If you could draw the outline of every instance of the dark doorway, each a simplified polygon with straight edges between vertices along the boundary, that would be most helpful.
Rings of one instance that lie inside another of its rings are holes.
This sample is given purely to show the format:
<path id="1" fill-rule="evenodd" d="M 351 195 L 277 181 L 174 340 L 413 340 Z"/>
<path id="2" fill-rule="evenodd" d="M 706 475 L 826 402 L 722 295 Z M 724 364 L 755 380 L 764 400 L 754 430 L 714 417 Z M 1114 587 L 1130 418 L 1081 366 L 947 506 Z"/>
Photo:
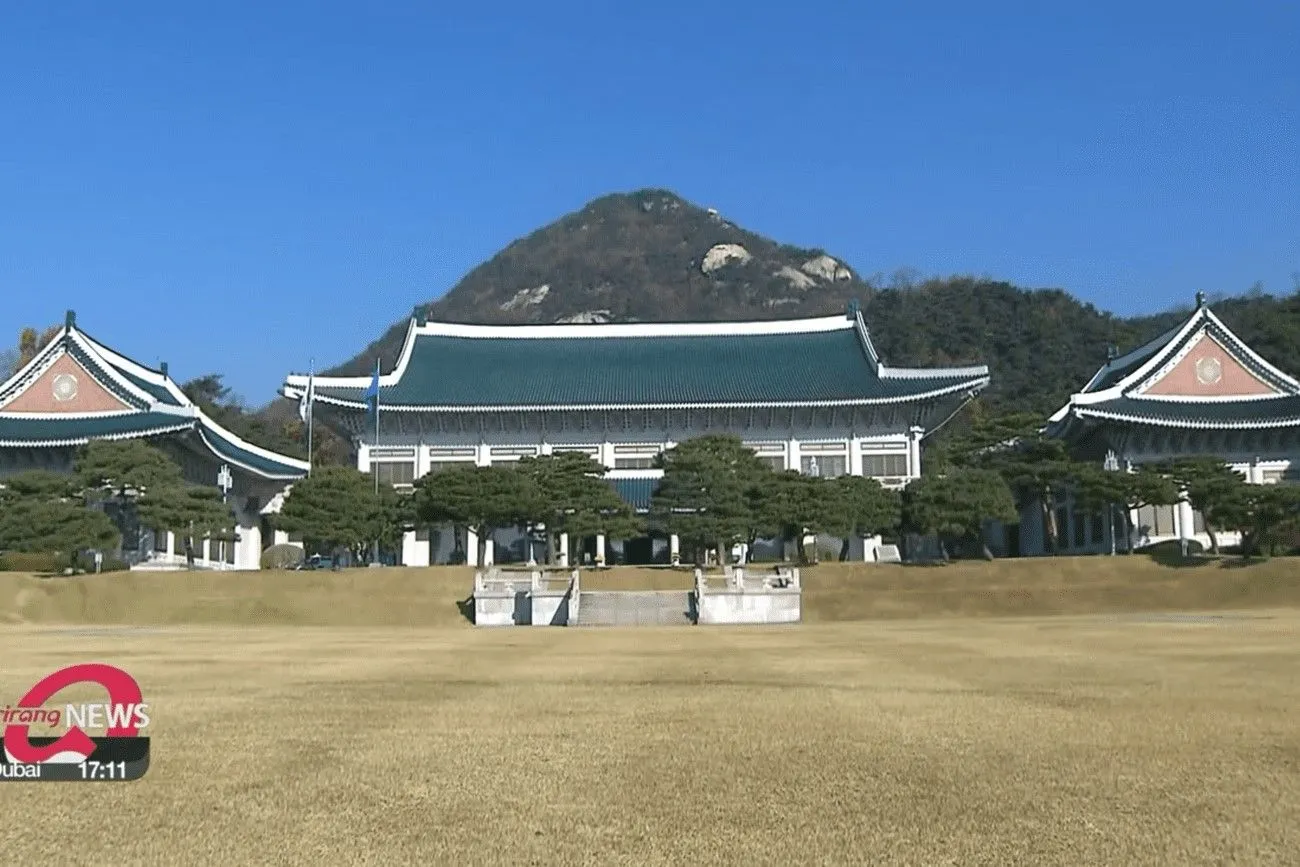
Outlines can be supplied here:
<path id="1" fill-rule="evenodd" d="M 649 565 L 653 563 L 653 539 L 648 536 L 623 540 L 623 562 L 627 565 Z"/>

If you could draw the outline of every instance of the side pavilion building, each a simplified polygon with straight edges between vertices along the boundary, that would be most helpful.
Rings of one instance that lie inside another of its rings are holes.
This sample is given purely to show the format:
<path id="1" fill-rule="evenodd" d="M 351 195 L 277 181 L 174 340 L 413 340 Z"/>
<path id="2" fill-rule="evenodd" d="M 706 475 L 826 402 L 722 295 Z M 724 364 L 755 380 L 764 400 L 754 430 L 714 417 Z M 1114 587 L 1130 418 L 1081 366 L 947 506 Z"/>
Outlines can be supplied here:
<path id="1" fill-rule="evenodd" d="M 318 418 L 353 439 L 359 469 L 400 487 L 455 463 L 496 464 L 564 450 L 586 452 L 609 468 L 608 479 L 628 502 L 645 512 L 661 472 L 652 467 L 658 454 L 689 438 L 716 433 L 736 434 L 776 469 L 794 469 L 823 476 L 866 475 L 898 488 L 920 474 L 921 440 L 989 384 L 987 366 L 923 369 L 891 367 L 879 358 L 856 303 L 844 315 L 780 321 L 490 326 L 429 322 L 417 307 L 394 370 L 380 377 L 378 438 L 366 394 L 372 377 L 315 377 L 313 410 Z M 476 538 L 453 539 L 448 528 L 430 528 L 406 534 L 400 561 L 412 566 L 446 562 L 458 550 L 475 566 Z M 652 563 L 677 555 L 678 540 L 608 540 L 598 537 L 571 555 L 605 562 L 607 541 L 614 542 L 614 561 Z M 522 540 L 499 538 L 486 548 L 496 560 L 526 559 Z M 306 375 L 289 375 L 281 389 L 284 397 L 301 400 L 309 383 Z"/>
<path id="2" fill-rule="evenodd" d="M 221 487 L 236 516 L 237 540 L 233 543 L 204 539 L 194 552 L 197 567 L 224 569 L 259 569 L 263 546 L 272 540 L 264 515 L 276 509 L 287 486 L 308 473 L 308 462 L 272 452 L 247 442 L 215 422 L 193 403 L 170 377 L 166 363 L 154 370 L 130 359 L 91 337 L 77 326 L 74 312 L 69 311 L 64 326 L 37 355 L 0 386 L 0 477 L 30 469 L 71 472 L 77 449 L 92 440 L 148 439 L 176 460 L 188 482 Z M 186 565 L 187 555 L 171 532 L 156 532 L 145 528 L 138 538 L 123 539 L 124 555 L 144 566 Z"/>
<path id="3" fill-rule="evenodd" d="M 1197 308 L 1185 322 L 1122 356 L 1113 356 L 1071 400 L 1050 418 L 1046 434 L 1064 439 L 1079 459 L 1096 460 L 1122 472 L 1138 465 L 1194 455 L 1216 455 L 1254 484 L 1300 482 L 1300 381 L 1275 367 L 1234 334 L 1210 309 L 1202 292 L 1197 294 Z M 1130 515 L 1134 547 L 1176 539 L 1194 540 L 1208 546 L 1203 517 L 1186 502 L 1175 506 L 1145 507 Z M 1108 551 L 1111 541 L 1107 516 L 1085 514 L 1070 503 L 1062 504 L 1056 517 L 1063 552 Z M 1028 554 L 1044 548 L 1040 521 L 1033 521 L 1032 539 L 1021 538 Z M 1221 543 L 1235 544 L 1232 534 L 1218 534 Z M 1022 520 L 1022 535 L 1029 526 Z"/>

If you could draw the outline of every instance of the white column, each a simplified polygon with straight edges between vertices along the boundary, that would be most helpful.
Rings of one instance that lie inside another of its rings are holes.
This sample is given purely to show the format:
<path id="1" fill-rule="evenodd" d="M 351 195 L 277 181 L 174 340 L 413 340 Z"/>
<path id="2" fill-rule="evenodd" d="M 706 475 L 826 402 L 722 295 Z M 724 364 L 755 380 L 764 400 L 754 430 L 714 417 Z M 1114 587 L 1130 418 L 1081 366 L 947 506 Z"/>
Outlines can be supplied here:
<path id="1" fill-rule="evenodd" d="M 877 558 L 877 552 L 882 542 L 882 537 L 878 535 L 867 537 L 863 537 L 863 560 L 866 562 L 875 562 Z"/>
<path id="2" fill-rule="evenodd" d="M 363 441 L 358 443 L 357 454 L 357 468 L 360 472 L 367 473 L 370 471 L 370 446 Z"/>
<path id="3" fill-rule="evenodd" d="M 787 444 L 787 469 L 801 471 L 802 466 L 801 461 L 801 452 L 799 439 L 790 439 Z"/>
<path id="4" fill-rule="evenodd" d="M 235 543 L 235 569 L 254 570 L 260 569 L 260 557 L 262 548 L 261 539 L 261 529 L 259 523 L 252 516 L 242 521 L 236 531 L 237 539 Z"/>
<path id="5" fill-rule="evenodd" d="M 603 567 L 606 563 L 606 537 L 604 533 L 596 535 L 596 564 Z"/>
<path id="6" fill-rule="evenodd" d="M 209 561 L 212 559 L 210 555 L 211 541 L 210 539 L 205 537 L 202 542 L 201 551 L 201 558 L 205 561 Z"/>
<path id="7" fill-rule="evenodd" d="M 560 548 L 558 557 L 560 566 L 567 568 L 569 565 L 569 537 L 568 533 L 561 533 L 559 539 Z"/>
<path id="8" fill-rule="evenodd" d="M 673 565 L 679 565 L 680 561 L 680 540 L 678 534 L 672 534 L 670 537 L 670 560 Z"/>
<path id="9" fill-rule="evenodd" d="M 606 441 L 601 444 L 598 459 L 605 467 L 611 469 L 615 466 L 614 447 L 613 443 Z"/>
<path id="10" fill-rule="evenodd" d="M 909 478 L 919 478 L 921 474 L 921 438 L 924 432 L 923 428 L 914 426 L 909 429 L 908 452 L 908 472 Z"/>
<path id="11" fill-rule="evenodd" d="M 489 466 L 491 463 L 491 449 L 489 445 L 485 443 L 481 443 L 477 446 L 476 453 L 476 466 Z"/>
<path id="12" fill-rule="evenodd" d="M 862 440 L 859 438 L 850 438 L 848 445 L 849 449 L 848 464 L 848 474 L 856 476 L 863 476 Z"/>
<path id="13" fill-rule="evenodd" d="M 1184 497 L 1177 505 L 1177 519 L 1179 536 L 1180 540 L 1189 540 L 1193 538 L 1194 534 L 1194 518 L 1192 506 L 1188 500 Z"/>
<path id="14" fill-rule="evenodd" d="M 484 543 L 484 547 L 483 566 L 490 566 L 494 564 L 494 540 L 491 538 L 487 538 Z"/>
<path id="15" fill-rule="evenodd" d="M 430 562 L 430 543 L 427 529 L 418 531 L 409 531 L 403 534 L 402 549 L 402 566 L 428 566 Z"/>
<path id="16" fill-rule="evenodd" d="M 289 535 L 286 531 L 280 530 L 273 530 L 273 545 L 283 545 L 289 543 Z"/>
<path id="17" fill-rule="evenodd" d="M 176 539 L 175 534 L 171 531 L 166 531 L 166 554 L 169 559 L 175 556 L 176 550 Z"/>
<path id="18" fill-rule="evenodd" d="M 466 530 L 466 537 L 465 545 L 466 557 L 466 564 L 469 566 L 478 566 L 478 537 L 476 533 L 471 530 Z"/>

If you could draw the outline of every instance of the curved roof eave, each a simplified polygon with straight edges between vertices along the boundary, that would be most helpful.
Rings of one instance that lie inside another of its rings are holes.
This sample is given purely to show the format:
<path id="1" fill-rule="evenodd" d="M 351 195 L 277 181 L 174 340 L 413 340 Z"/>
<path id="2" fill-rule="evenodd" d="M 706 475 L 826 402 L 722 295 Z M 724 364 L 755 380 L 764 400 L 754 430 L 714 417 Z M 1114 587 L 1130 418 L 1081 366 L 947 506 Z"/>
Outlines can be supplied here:
<path id="1" fill-rule="evenodd" d="M 981 391 L 991 382 L 987 375 L 925 392 L 894 397 L 812 401 L 748 402 L 579 404 L 498 405 L 494 406 L 460 405 L 443 406 L 400 404 L 387 405 L 381 403 L 381 412 L 475 413 L 560 411 L 565 412 L 609 410 L 713 409 L 808 408 L 892 405 L 923 402 L 966 391 Z M 316 391 L 314 401 L 354 411 L 370 411 L 369 402 L 345 400 Z M 303 387 L 286 385 L 281 392 L 287 399 L 300 400 L 303 395 Z"/>

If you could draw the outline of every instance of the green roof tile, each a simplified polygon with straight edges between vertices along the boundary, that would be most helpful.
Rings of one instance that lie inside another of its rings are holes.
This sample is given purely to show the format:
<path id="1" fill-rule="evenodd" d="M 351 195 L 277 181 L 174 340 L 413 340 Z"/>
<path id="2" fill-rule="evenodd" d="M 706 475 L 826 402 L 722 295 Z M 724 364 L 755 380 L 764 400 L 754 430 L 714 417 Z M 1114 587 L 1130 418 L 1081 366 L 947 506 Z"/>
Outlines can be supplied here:
<path id="1" fill-rule="evenodd" d="M 170 432 L 192 427 L 196 419 L 165 413 L 142 412 L 104 416 L 59 418 L 26 418 L 16 414 L 0 416 L 0 445 L 51 445 L 74 444 L 96 438 L 131 436 L 141 436 L 151 432 Z"/>
<path id="2" fill-rule="evenodd" d="M 776 403 L 899 399 L 959 384 L 980 376 L 935 370 L 935 376 L 879 378 L 853 328 L 814 333 L 693 336 L 648 336 L 525 338 L 418 335 L 408 364 L 399 383 L 381 388 L 381 405 L 472 407 L 511 406 L 566 406 L 636 404 Z M 317 396 L 347 401 L 363 401 L 364 387 L 338 388 L 318 381 Z"/>
<path id="3" fill-rule="evenodd" d="M 1074 410 L 1081 415 L 1101 415 L 1157 424 L 1197 427 L 1277 426 L 1300 425 L 1300 396 L 1292 395 L 1274 398 L 1215 401 L 1189 401 L 1157 400 L 1123 397 L 1091 404 L 1078 405 Z"/>
<path id="4" fill-rule="evenodd" d="M 300 478 L 305 476 L 306 472 L 301 466 L 267 456 L 251 450 L 239 444 L 232 435 L 224 432 L 207 423 L 204 416 L 200 428 L 204 441 L 217 456 L 251 468 L 263 475 L 273 477 Z"/>
<path id="5" fill-rule="evenodd" d="M 610 479 L 605 480 L 611 484 L 622 499 L 640 513 L 649 512 L 653 495 L 660 482 L 660 478 L 626 478 Z"/>

